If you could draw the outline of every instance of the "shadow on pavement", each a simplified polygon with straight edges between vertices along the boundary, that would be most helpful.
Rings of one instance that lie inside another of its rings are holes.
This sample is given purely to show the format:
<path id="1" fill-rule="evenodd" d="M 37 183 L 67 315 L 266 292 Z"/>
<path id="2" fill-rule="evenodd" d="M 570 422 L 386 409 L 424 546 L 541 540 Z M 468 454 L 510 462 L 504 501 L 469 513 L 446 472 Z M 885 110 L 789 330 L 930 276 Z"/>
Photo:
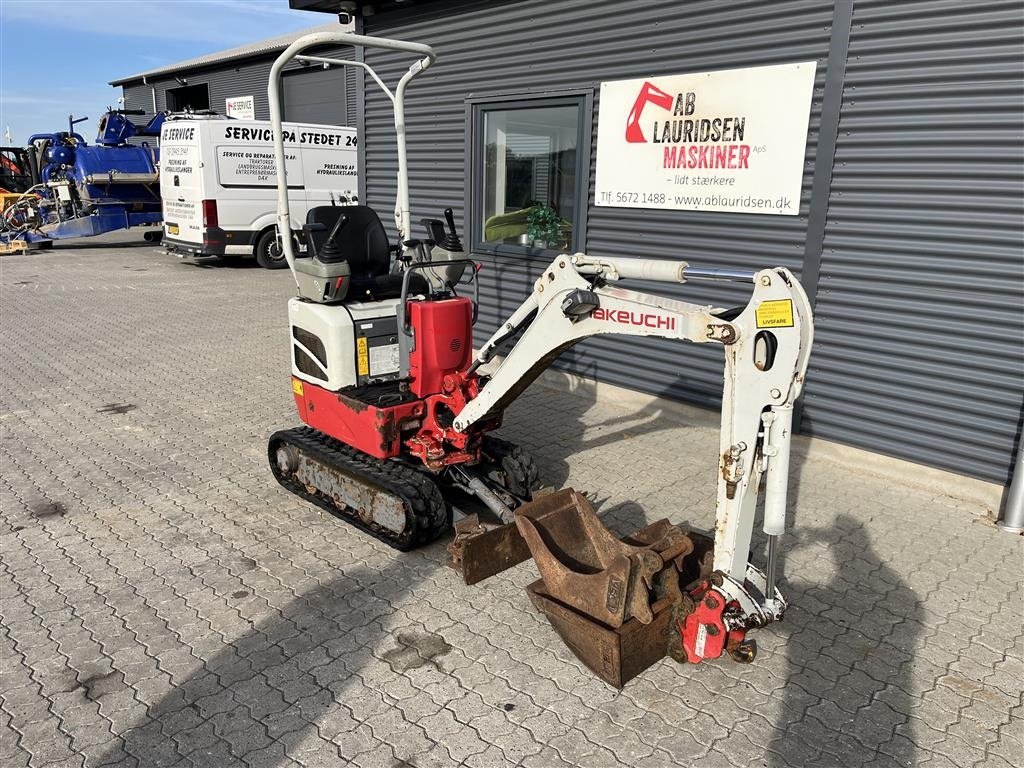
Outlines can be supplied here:
<path id="1" fill-rule="evenodd" d="M 765 630 L 776 634 L 786 660 L 785 682 L 780 691 L 781 705 L 762 764 L 771 768 L 828 768 L 832 766 L 915 766 L 917 758 L 913 727 L 908 716 L 917 701 L 911 694 L 913 663 L 921 629 L 922 601 L 876 550 L 863 524 L 853 515 L 840 514 L 828 526 L 798 527 L 795 510 L 800 483 L 793 481 L 786 533 L 781 539 L 780 574 L 787 555 L 815 580 L 783 578 L 781 588 L 790 606 L 784 621 Z M 650 522 L 643 506 L 630 500 L 599 510 L 603 522 L 619 536 L 627 534 Z M 752 544 L 754 562 L 764 567 L 766 539 L 757 516 Z M 794 476 L 799 479 L 804 455 L 794 451 Z"/>
<path id="2" fill-rule="evenodd" d="M 292 762 L 285 752 L 309 735 L 308 729 L 339 705 L 347 689 L 363 687 L 356 673 L 374 658 L 390 632 L 395 610 L 394 604 L 438 567 L 428 559 L 405 556 L 376 571 L 360 565 L 301 595 L 206 660 L 202 668 L 174 688 L 148 710 L 149 722 L 123 733 L 120 746 L 110 749 L 91 765 L 137 766 L 143 768 L 175 764 L 186 754 L 193 765 L 212 768 L 241 764 L 241 757 L 266 768 Z M 426 655 L 427 661 L 451 648 L 437 634 L 406 628 L 398 635 L 400 650 Z"/>
<path id="3" fill-rule="evenodd" d="M 774 768 L 812 766 L 861 766 L 877 760 L 880 765 L 914 766 L 916 750 L 907 725 L 911 705 L 911 673 L 923 609 L 917 595 L 876 552 L 862 524 L 853 516 L 840 514 L 830 526 L 795 530 L 785 536 L 784 549 L 790 553 L 808 546 L 822 549 L 812 563 L 832 577 L 819 583 L 785 580 L 782 587 L 791 608 L 780 626 L 789 670 L 782 692 L 782 706 L 766 764 Z"/>
<path id="4" fill-rule="evenodd" d="M 193 261 L 182 261 L 182 264 L 198 269 L 203 269 L 218 270 L 222 269 L 235 270 L 262 269 L 253 257 L 249 256 L 238 255 L 236 256 L 222 256 L 205 258 Z"/>
<path id="5" fill-rule="evenodd" d="M 140 234 L 137 240 L 126 238 L 112 241 L 107 238 L 96 240 L 89 238 L 72 238 L 60 240 L 55 240 L 51 246 L 41 248 L 37 252 L 43 254 L 53 252 L 69 250 L 105 250 L 115 248 L 119 249 L 132 248 L 149 248 L 153 249 L 160 248 L 160 244 L 144 240 Z"/>

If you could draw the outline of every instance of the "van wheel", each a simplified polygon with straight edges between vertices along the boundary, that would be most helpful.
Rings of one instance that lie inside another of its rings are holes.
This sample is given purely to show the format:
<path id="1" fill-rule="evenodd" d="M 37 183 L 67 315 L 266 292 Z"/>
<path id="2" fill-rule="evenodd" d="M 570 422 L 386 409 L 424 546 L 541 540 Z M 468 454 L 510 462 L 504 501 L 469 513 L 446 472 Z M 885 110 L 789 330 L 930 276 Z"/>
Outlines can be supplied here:
<path id="1" fill-rule="evenodd" d="M 262 267 L 268 269 L 281 269 L 287 267 L 287 261 L 277 237 L 276 229 L 269 229 L 259 239 L 255 248 L 255 256 L 258 264 Z"/>

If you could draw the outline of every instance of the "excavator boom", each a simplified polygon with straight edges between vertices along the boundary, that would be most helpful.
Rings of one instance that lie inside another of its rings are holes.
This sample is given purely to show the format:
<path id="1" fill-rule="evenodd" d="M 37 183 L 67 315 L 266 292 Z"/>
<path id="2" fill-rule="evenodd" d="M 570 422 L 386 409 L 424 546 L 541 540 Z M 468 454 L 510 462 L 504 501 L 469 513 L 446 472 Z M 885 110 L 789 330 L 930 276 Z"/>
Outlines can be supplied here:
<path id="1" fill-rule="evenodd" d="M 471 369 L 483 370 L 486 382 L 455 418 L 454 429 L 467 432 L 476 423 L 501 413 L 564 349 L 588 337 L 605 334 L 658 337 L 723 346 L 725 357 L 716 523 L 715 568 L 737 580 L 745 578 L 759 482 L 763 473 L 767 473 L 764 529 L 771 537 L 783 533 L 793 406 L 803 387 L 813 335 L 812 313 L 806 294 L 792 273 L 782 267 L 751 272 L 694 269 L 684 262 L 624 258 L 601 259 L 579 254 L 558 256 L 535 282 L 534 291 L 482 347 Z M 751 298 L 739 313 L 620 288 L 610 283 L 631 278 L 655 282 L 684 283 L 691 279 L 742 281 L 752 285 Z M 521 334 L 510 351 L 486 370 L 499 345 L 517 333 Z"/>
<path id="2" fill-rule="evenodd" d="M 778 540 L 785 526 L 793 409 L 805 378 L 813 335 L 811 304 L 795 276 L 785 267 L 749 272 L 692 268 L 687 263 L 629 258 L 600 259 L 580 253 L 559 255 L 535 282 L 533 292 L 481 348 L 470 368 L 484 383 L 454 418 L 454 430 L 467 431 L 498 416 L 565 349 L 590 336 L 609 334 L 657 337 L 722 346 L 725 356 L 715 522 L 711 559 L 677 600 L 657 584 L 678 583 L 682 567 L 656 555 L 667 548 L 661 537 L 638 548 L 613 545 L 585 498 L 570 490 L 525 505 L 516 512 L 516 523 L 541 573 L 541 581 L 529 588 L 531 597 L 581 659 L 611 684 L 621 685 L 636 665 L 626 646 L 657 647 L 665 626 L 674 628 L 676 640 L 663 650 L 683 660 L 698 661 L 728 650 L 736 659 L 751 660 L 757 647 L 745 638 L 747 630 L 781 619 L 787 604 L 776 586 L 775 565 Z M 739 281 L 753 288 L 746 307 L 727 310 L 624 289 L 614 284 L 622 278 L 681 284 L 693 279 Z M 767 573 L 747 561 L 763 477 L 764 491 L 763 529 L 768 538 Z M 498 348 L 518 335 L 503 358 L 494 357 Z M 621 660 L 607 668 L 595 662 L 609 657 Z M 675 541 L 685 534 L 671 525 L 670 538 Z M 618 649 L 609 655 L 597 652 L 600 647 Z M 651 664 L 659 655 L 641 654 Z M 608 550 L 619 554 L 601 558 Z"/>

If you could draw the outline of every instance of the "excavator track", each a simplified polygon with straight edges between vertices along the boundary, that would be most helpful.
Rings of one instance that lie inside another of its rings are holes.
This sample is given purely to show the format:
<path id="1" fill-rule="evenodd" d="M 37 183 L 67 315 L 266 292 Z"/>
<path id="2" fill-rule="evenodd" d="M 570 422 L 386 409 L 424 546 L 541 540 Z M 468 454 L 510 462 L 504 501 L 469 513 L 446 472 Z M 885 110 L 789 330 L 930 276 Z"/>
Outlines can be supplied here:
<path id="1" fill-rule="evenodd" d="M 401 462 L 374 458 L 308 427 L 300 427 L 275 432 L 268 442 L 268 457 L 274 476 L 283 487 L 396 549 L 407 551 L 431 542 L 449 531 L 452 523 L 452 514 L 435 481 L 424 472 Z"/>
<path id="2" fill-rule="evenodd" d="M 487 477 L 519 498 L 528 501 L 532 499 L 532 493 L 541 486 L 539 471 L 531 454 L 522 447 L 492 435 L 486 435 L 483 439 L 483 454 L 481 463 Z"/>

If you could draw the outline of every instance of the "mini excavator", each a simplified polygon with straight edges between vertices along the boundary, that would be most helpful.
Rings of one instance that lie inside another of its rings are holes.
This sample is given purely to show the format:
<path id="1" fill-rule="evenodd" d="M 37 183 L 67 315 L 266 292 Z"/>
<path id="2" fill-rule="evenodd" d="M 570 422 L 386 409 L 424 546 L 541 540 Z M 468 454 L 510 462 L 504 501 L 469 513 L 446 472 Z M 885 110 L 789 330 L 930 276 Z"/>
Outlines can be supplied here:
<path id="1" fill-rule="evenodd" d="M 478 305 L 477 266 L 464 252 L 450 208 L 441 219 L 423 219 L 426 237 L 412 237 L 403 103 L 407 86 L 436 62 L 434 50 L 422 44 L 331 31 L 308 34 L 292 43 L 273 64 L 268 89 L 278 173 L 278 233 L 299 294 L 288 302 L 293 395 L 304 426 L 275 432 L 267 451 L 274 476 L 283 487 L 401 551 L 430 543 L 453 529 L 453 496 L 471 496 L 501 522 L 494 524 L 472 514 L 455 521 L 451 562 L 470 584 L 532 557 L 542 577 L 527 589 L 530 598 L 578 657 L 607 683 L 618 687 L 665 655 L 692 663 L 726 654 L 739 661 L 753 660 L 757 648 L 747 632 L 781 618 L 787 604 L 776 586 L 776 543 L 784 531 L 793 409 L 803 384 L 813 335 L 810 303 L 796 278 L 784 267 L 748 271 L 702 268 L 675 261 L 568 253 L 555 257 L 519 307 L 475 353 L 472 332 Z M 722 346 L 725 357 L 716 523 L 713 539 L 661 520 L 620 540 L 603 526 L 586 497 L 571 488 L 540 494 L 537 468 L 525 449 L 496 437 L 505 409 L 567 348 L 598 333 L 656 337 Z M 281 71 L 291 60 L 362 68 L 393 103 L 398 161 L 396 224 L 400 242 L 392 245 L 376 212 L 362 204 L 311 208 L 300 231 L 290 221 L 282 127 Z M 748 304 L 732 310 L 698 305 L 618 287 L 626 280 L 672 283 L 702 280 L 743 282 L 752 286 Z M 367 63 L 306 55 L 302 51 L 327 45 L 352 45 L 410 54 L 414 60 L 392 90 Z M 749 563 L 749 550 L 759 497 L 768 544 L 765 571 Z"/>

